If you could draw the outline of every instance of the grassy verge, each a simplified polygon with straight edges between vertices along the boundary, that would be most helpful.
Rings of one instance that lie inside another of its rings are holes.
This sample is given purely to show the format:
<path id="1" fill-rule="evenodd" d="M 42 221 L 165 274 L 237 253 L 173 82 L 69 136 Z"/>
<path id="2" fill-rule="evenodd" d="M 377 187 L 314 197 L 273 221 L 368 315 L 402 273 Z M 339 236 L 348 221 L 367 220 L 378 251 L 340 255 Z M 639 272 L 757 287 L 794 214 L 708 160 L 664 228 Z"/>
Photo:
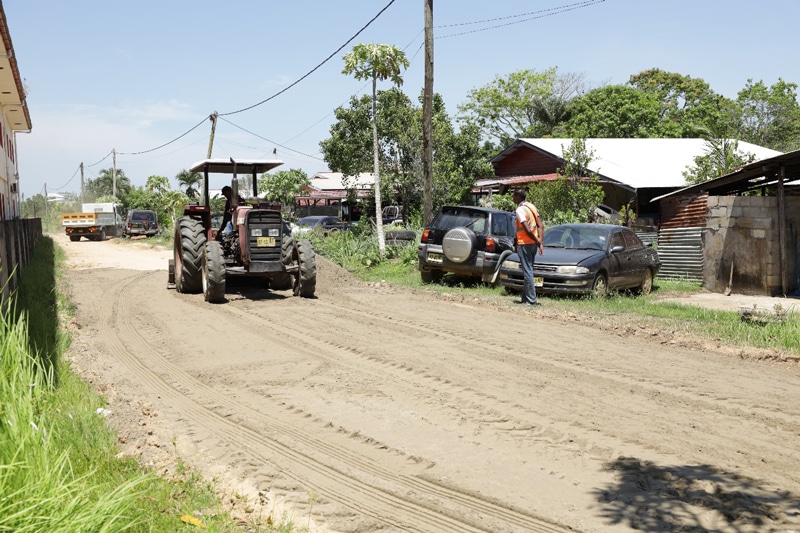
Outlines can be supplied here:
<path id="1" fill-rule="evenodd" d="M 605 319 L 618 323 L 622 321 L 638 327 L 650 327 L 666 333 L 674 332 L 737 347 L 773 350 L 795 356 L 800 355 L 800 318 L 796 312 L 786 313 L 784 321 L 744 322 L 737 312 L 719 311 L 663 301 L 664 296 L 679 296 L 702 290 L 699 283 L 682 280 L 669 280 L 656 278 L 652 294 L 644 296 L 627 293 L 612 293 L 607 299 L 580 298 L 556 296 L 540 296 L 549 313 L 562 313 L 595 321 Z M 507 294 L 502 287 L 491 287 L 472 279 L 446 275 L 440 284 L 422 284 L 417 267 L 416 248 L 414 244 L 403 248 L 387 247 L 388 253 L 383 258 L 378 254 L 377 239 L 372 235 L 343 232 L 326 237 L 312 233 L 310 237 L 318 253 L 349 270 L 361 280 L 372 282 L 380 281 L 432 292 L 460 293 L 467 298 L 508 305 L 517 297 Z"/>
<path id="2" fill-rule="evenodd" d="M 166 479 L 145 471 L 133 458 L 119 458 L 116 438 L 97 409 L 104 401 L 71 370 L 62 357 L 69 340 L 59 326 L 60 320 L 72 312 L 66 299 L 58 293 L 57 281 L 62 253 L 46 236 L 37 244 L 32 262 L 22 273 L 20 287 L 0 320 L 0 532 L 81 531 L 176 531 L 186 528 L 224 532 L 243 531 L 293 531 L 291 523 L 272 524 L 269 519 L 238 524 L 227 513 L 216 496 L 212 485 L 181 464 L 172 478 Z"/>

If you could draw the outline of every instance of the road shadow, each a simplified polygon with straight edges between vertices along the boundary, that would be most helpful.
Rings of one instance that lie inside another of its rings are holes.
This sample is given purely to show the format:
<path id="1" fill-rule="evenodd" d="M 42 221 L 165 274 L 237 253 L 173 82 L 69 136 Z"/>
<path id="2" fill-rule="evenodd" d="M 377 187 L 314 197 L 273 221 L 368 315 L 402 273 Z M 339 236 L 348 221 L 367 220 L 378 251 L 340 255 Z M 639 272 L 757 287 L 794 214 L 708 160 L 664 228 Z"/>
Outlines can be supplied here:
<path id="1" fill-rule="evenodd" d="M 800 497 L 787 491 L 779 491 L 763 487 L 756 481 L 706 465 L 690 465 L 662 467 L 634 458 L 626 457 L 607 463 L 606 468 L 616 472 L 617 483 L 594 490 L 605 523 L 624 526 L 643 531 L 679 531 L 684 532 L 735 531 L 787 531 L 797 527 L 800 522 Z"/>

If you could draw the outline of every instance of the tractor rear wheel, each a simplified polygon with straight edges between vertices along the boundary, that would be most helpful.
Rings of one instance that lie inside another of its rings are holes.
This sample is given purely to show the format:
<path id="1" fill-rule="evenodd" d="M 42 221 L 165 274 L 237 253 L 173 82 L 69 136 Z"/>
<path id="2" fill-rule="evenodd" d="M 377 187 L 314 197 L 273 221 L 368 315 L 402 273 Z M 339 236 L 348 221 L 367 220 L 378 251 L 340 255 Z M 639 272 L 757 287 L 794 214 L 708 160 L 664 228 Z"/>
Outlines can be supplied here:
<path id="1" fill-rule="evenodd" d="M 201 222 L 190 217 L 182 216 L 176 223 L 173 252 L 175 268 L 175 284 L 177 292 L 186 293 L 199 293 L 202 289 L 202 266 L 204 246 L 206 242 L 206 236 Z"/>
<path id="2" fill-rule="evenodd" d="M 213 240 L 205 243 L 203 258 L 202 281 L 204 295 L 207 302 L 214 303 L 221 303 L 225 301 L 226 276 L 225 262 L 221 243 Z"/>
<path id="3" fill-rule="evenodd" d="M 300 240 L 296 242 L 294 254 L 299 264 L 299 268 L 295 278 L 294 289 L 294 295 L 309 298 L 314 296 L 316 284 L 316 264 L 315 253 L 309 240 Z"/>

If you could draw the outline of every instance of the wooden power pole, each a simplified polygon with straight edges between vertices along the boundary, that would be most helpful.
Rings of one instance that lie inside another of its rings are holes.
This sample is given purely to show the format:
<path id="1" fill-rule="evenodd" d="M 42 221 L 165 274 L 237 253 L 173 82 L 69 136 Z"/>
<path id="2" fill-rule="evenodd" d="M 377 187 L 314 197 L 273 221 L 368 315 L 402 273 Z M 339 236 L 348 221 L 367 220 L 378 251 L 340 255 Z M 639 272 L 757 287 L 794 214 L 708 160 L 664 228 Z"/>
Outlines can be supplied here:
<path id="1" fill-rule="evenodd" d="M 432 134 L 433 86 L 433 0 L 424 0 L 424 23 L 425 61 L 423 103 L 423 225 L 428 226 L 432 219 L 432 159 L 433 155 Z"/>

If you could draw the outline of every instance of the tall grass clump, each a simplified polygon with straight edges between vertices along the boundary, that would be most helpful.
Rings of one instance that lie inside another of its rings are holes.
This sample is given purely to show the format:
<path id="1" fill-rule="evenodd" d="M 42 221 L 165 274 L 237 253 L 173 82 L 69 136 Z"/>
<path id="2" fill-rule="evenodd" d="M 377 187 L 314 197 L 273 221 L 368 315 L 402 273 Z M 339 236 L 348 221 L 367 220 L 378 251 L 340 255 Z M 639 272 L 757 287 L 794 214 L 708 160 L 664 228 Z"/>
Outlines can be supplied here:
<path id="1" fill-rule="evenodd" d="M 132 526 L 132 505 L 136 482 L 98 486 L 90 471 L 76 472 L 72 466 L 70 452 L 81 453 L 82 448 L 65 449 L 65 435 L 61 434 L 62 424 L 55 424 L 53 415 L 72 419 L 69 413 L 53 413 L 49 408 L 53 402 L 54 372 L 39 363 L 41 359 L 31 352 L 26 313 L 15 319 L 16 310 L 13 303 L 0 320 L 0 446 L 0 531 L 29 532 L 54 531 L 119 531 Z"/>

